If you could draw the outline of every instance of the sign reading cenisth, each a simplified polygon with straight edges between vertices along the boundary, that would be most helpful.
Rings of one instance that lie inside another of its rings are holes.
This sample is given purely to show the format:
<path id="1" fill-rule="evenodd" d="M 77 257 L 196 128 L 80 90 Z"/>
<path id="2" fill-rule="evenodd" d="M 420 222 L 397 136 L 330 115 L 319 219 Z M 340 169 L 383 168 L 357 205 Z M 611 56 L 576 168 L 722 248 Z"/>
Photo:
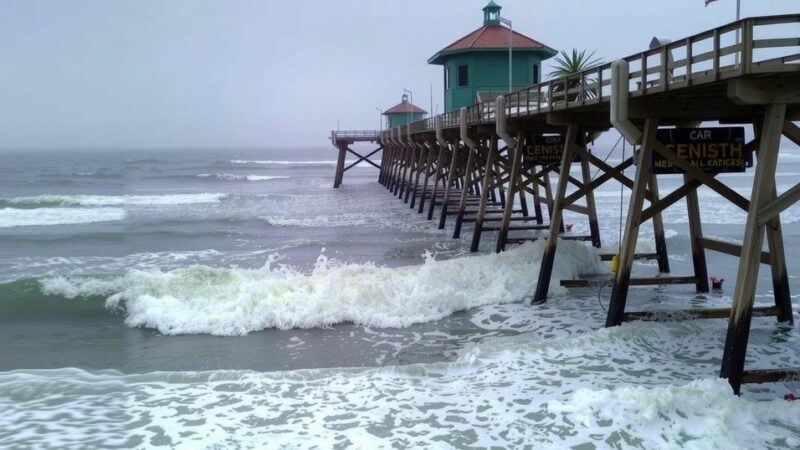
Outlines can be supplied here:
<path id="1" fill-rule="evenodd" d="M 533 136 L 528 139 L 524 154 L 524 163 L 525 167 L 532 167 L 538 165 L 560 164 L 564 148 L 564 139 L 563 135 L 547 135 L 545 136 Z M 578 155 L 576 155 L 572 162 L 580 161 Z"/>
<path id="2" fill-rule="evenodd" d="M 665 146 L 679 157 L 688 161 L 694 166 L 708 173 L 744 172 L 747 167 L 752 167 L 752 153 L 745 150 L 744 133 L 744 127 L 722 127 L 718 128 L 691 128 L 659 129 L 656 136 Z M 670 174 L 685 173 L 681 169 L 654 151 L 653 160 L 653 173 L 660 174 Z"/>

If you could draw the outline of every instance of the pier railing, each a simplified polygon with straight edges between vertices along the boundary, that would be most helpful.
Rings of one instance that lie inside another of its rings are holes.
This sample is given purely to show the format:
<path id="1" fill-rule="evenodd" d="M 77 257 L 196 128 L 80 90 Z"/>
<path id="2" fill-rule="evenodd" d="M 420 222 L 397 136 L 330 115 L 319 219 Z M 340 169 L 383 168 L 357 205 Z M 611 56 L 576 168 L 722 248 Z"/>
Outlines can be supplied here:
<path id="1" fill-rule="evenodd" d="M 380 134 L 380 131 L 374 130 L 348 130 L 344 131 L 337 131 L 333 132 L 333 139 L 343 141 L 369 141 L 376 142 Z"/>
<path id="2" fill-rule="evenodd" d="M 670 90 L 720 81 L 731 78 L 777 71 L 793 72 L 800 71 L 800 14 L 747 18 L 623 58 L 629 63 L 629 88 L 631 97 L 662 93 Z M 610 101 L 611 89 L 611 63 L 606 63 L 569 76 L 553 79 L 507 94 L 507 117 L 516 118 L 596 104 Z M 495 122 L 495 100 L 474 104 L 468 108 L 468 124 L 473 125 Z M 431 132 L 435 130 L 435 119 L 431 117 L 409 124 L 411 134 Z M 458 110 L 440 116 L 443 128 L 457 128 L 459 124 Z M 404 136 L 408 130 L 404 126 L 402 130 Z"/>

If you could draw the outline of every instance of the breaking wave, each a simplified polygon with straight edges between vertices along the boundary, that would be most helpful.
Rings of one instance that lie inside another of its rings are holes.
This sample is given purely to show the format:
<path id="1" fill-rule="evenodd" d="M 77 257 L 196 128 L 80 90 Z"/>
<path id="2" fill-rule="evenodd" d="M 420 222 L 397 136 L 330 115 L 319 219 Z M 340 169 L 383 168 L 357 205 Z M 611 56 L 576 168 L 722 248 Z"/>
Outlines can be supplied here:
<path id="1" fill-rule="evenodd" d="M 207 173 L 197 174 L 197 178 L 208 178 L 227 181 L 265 181 L 275 179 L 286 179 L 291 178 L 288 176 L 278 176 L 256 175 L 240 175 L 224 173 L 214 174 Z"/>
<path id="2" fill-rule="evenodd" d="M 247 164 L 270 165 L 282 165 L 286 166 L 301 165 L 336 165 L 337 161 L 333 160 L 312 160 L 308 161 L 300 160 L 231 160 L 230 163 L 235 164 Z"/>
<path id="3" fill-rule="evenodd" d="M 337 162 L 336 160 L 240 160 L 230 160 L 230 164 L 243 165 L 265 165 L 288 166 L 336 166 Z M 357 164 L 357 167 L 372 167 L 372 166 L 364 162 Z M 354 160 L 349 160 L 349 159 L 344 162 L 348 165 L 357 162 Z M 380 164 L 381 160 L 373 160 L 373 163 Z"/>
<path id="4" fill-rule="evenodd" d="M 209 203 L 218 203 L 228 195 L 221 193 L 200 193 L 198 194 L 137 195 L 120 195 L 116 196 L 102 195 L 43 195 L 27 197 L 17 197 L 5 199 L 0 199 L 0 206 L 32 207 L 51 206 L 145 206 L 194 204 Z"/>
<path id="5" fill-rule="evenodd" d="M 291 329 L 323 327 L 345 322 L 378 327 L 405 327 L 412 324 L 440 319 L 458 311 L 487 304 L 515 302 L 528 298 L 535 288 L 543 242 L 532 242 L 502 253 L 438 261 L 428 252 L 422 265 L 396 268 L 382 267 L 371 264 L 344 264 L 320 255 L 311 273 L 305 274 L 295 268 L 277 263 L 277 257 L 270 257 L 263 269 L 217 268 L 200 265 L 168 271 L 133 271 L 119 278 L 65 277 L 48 278 L 41 281 L 43 293 L 69 298 L 107 296 L 106 306 L 112 308 L 123 307 L 126 313 L 126 325 L 153 328 L 164 334 L 242 335 L 267 328 Z M 565 293 L 558 280 L 584 274 L 601 273 L 606 271 L 593 249 L 576 242 L 561 242 L 558 248 L 551 292 Z"/>
<path id="6" fill-rule="evenodd" d="M 0 208 L 0 228 L 6 228 L 30 226 L 42 226 L 63 225 L 82 224 L 103 222 L 120 221 L 125 219 L 126 215 L 125 209 L 108 207 L 100 208 L 51 208 L 47 207 L 32 209 Z"/>

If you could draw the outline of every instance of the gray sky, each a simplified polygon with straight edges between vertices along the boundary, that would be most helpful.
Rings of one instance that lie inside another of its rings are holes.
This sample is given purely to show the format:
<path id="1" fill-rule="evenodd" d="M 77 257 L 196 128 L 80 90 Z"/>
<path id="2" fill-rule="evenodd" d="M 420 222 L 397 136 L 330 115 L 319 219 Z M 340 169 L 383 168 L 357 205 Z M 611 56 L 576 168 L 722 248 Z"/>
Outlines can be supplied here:
<path id="1" fill-rule="evenodd" d="M 482 25 L 483 0 L 389 1 L 231 0 L 0 0 L 0 148 L 295 147 L 328 145 L 325 138 L 340 118 L 342 128 L 377 128 L 379 107 L 388 108 L 399 101 L 404 86 L 415 91 L 414 102 L 428 111 L 432 84 L 435 104 L 441 104 L 441 67 L 426 65 L 426 60 L 441 48 Z M 607 61 L 645 49 L 652 35 L 679 38 L 734 20 L 735 0 L 719 0 L 706 8 L 701 0 L 498 0 L 515 29 L 557 49 L 588 48 Z M 799 0 L 742 0 L 743 16 L 799 12 Z"/>

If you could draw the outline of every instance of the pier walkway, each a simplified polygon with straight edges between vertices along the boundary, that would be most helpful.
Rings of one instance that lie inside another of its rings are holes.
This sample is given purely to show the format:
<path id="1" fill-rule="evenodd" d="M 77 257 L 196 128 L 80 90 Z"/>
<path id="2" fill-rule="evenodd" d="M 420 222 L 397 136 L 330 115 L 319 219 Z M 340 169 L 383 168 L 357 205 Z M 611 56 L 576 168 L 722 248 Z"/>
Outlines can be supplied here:
<path id="1" fill-rule="evenodd" d="M 449 217 L 455 217 L 454 237 L 460 237 L 464 223 L 473 223 L 472 248 L 476 251 L 483 231 L 498 231 L 497 252 L 510 243 L 542 237 L 510 234 L 547 229 L 547 236 L 587 240 L 601 247 L 593 190 L 613 179 L 630 190 L 628 213 L 620 246 L 609 305 L 606 326 L 616 326 L 625 321 L 649 319 L 653 314 L 625 310 L 629 286 L 665 284 L 693 284 L 697 292 L 709 292 L 705 251 L 715 251 L 739 257 L 739 267 L 730 310 L 685 310 L 698 318 L 729 318 L 729 325 L 720 373 L 738 394 L 742 383 L 779 381 L 800 375 L 798 369 L 772 368 L 745 371 L 745 357 L 752 316 L 774 316 L 779 322 L 794 323 L 779 213 L 800 199 L 800 184 L 778 194 L 774 174 L 782 135 L 800 146 L 800 128 L 794 122 L 800 120 L 800 14 L 743 19 L 562 78 L 550 80 L 466 108 L 380 132 L 332 132 L 331 140 L 340 151 L 335 187 L 341 185 L 345 156 L 351 143 L 371 139 L 380 147 L 358 161 L 364 160 L 382 150 L 379 179 L 390 191 L 422 212 L 431 220 L 438 209 L 440 229 Z M 706 186 L 748 213 L 741 246 L 703 236 L 697 187 Z M 661 212 L 685 197 L 694 271 L 685 276 L 667 276 L 670 271 Z M 612 127 L 639 150 L 613 166 L 589 151 L 589 142 Z M 746 170 L 756 158 L 751 198 L 747 199 L 714 177 L 719 173 Z M 546 301 L 558 239 L 547 239 L 534 301 Z M 774 307 L 753 307 L 759 264 L 769 264 L 773 281 Z M 649 220 L 654 224 L 655 254 L 635 254 L 640 225 Z M 575 236 L 566 229 L 563 219 L 565 209 L 587 216 L 589 236 Z M 631 278 L 633 260 L 641 258 L 657 260 L 659 274 L 651 278 Z M 660 195 L 657 175 L 682 176 L 685 184 L 671 193 Z M 590 280 L 563 280 L 564 286 L 591 286 Z M 699 127 L 704 121 L 726 126 L 715 131 Z M 744 125 L 752 127 L 755 138 L 744 143 Z M 628 178 L 623 172 L 634 165 L 635 177 Z M 570 174 L 573 164 L 579 165 L 580 176 Z M 553 190 L 550 176 L 558 178 Z"/>

